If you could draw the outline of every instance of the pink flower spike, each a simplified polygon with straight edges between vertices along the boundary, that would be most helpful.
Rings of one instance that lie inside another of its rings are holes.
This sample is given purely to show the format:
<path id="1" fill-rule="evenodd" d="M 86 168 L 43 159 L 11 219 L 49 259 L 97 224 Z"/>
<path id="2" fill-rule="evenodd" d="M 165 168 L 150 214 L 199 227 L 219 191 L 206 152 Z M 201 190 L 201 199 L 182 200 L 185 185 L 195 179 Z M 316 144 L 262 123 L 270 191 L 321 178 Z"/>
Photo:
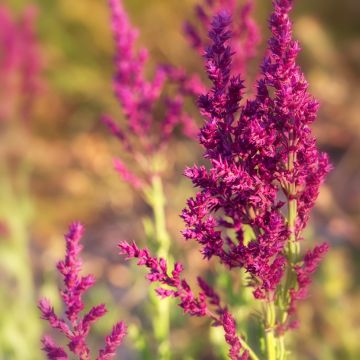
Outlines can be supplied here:
<path id="1" fill-rule="evenodd" d="M 68 233 L 65 235 L 66 247 L 66 252 L 64 260 L 59 261 L 57 268 L 63 278 L 64 286 L 61 293 L 65 307 L 65 313 L 68 321 L 58 317 L 55 313 L 54 309 L 49 300 L 45 299 L 41 299 L 38 306 L 41 312 L 42 319 L 48 321 L 49 325 L 64 335 L 69 340 L 68 347 L 69 351 L 76 355 L 79 360 L 89 360 L 91 355 L 89 346 L 87 344 L 87 337 L 93 324 L 99 319 L 104 316 L 107 311 L 105 305 L 101 304 L 93 307 L 83 316 L 80 315 L 84 308 L 84 304 L 82 297 L 87 290 L 96 283 L 93 275 L 80 276 L 82 265 L 80 255 L 82 248 L 80 241 L 84 232 L 84 226 L 78 222 L 75 222 L 70 225 Z M 43 345 L 43 349 L 49 360 L 67 360 L 69 357 L 64 349 L 55 345 L 53 341 L 50 337 L 46 336 L 42 339 Z M 117 325 L 110 340 L 106 337 L 107 349 L 107 356 L 100 359 L 111 359 L 125 334 L 125 330 L 120 333 L 119 327 Z M 120 322 L 122 330 L 126 326 Z"/>
<path id="2" fill-rule="evenodd" d="M 63 348 L 56 345 L 53 340 L 50 336 L 44 336 L 41 341 L 42 341 L 43 346 L 42 350 L 46 353 L 48 359 L 51 360 L 68 360 L 69 358 Z"/>
<path id="3" fill-rule="evenodd" d="M 127 328 L 126 326 L 123 322 L 119 322 L 114 326 L 110 335 L 106 337 L 106 344 L 104 348 L 100 350 L 99 355 L 96 360 L 109 360 L 113 359 L 116 354 L 116 350 L 121 344 L 127 332 Z"/>

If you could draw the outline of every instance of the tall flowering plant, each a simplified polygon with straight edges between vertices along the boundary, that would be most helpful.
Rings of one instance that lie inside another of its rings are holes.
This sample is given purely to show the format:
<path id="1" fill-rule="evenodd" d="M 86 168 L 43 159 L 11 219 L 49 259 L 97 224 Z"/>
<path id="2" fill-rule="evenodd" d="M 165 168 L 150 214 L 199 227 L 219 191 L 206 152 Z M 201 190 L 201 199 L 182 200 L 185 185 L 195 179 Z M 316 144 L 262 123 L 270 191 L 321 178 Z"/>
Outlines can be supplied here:
<path id="1" fill-rule="evenodd" d="M 170 239 L 167 228 L 165 210 L 165 196 L 163 186 L 163 175 L 167 166 L 166 150 L 176 127 L 180 126 L 184 134 L 189 137 L 193 137 L 197 131 L 194 121 L 183 109 L 185 96 L 192 94 L 198 94 L 203 88 L 199 79 L 195 77 L 188 78 L 183 71 L 164 65 L 157 66 L 151 79 L 146 74 L 146 68 L 148 60 L 148 50 L 143 48 L 138 49 L 136 42 L 138 35 L 138 30 L 133 27 L 125 11 L 121 0 L 108 0 L 112 18 L 112 27 L 116 49 L 115 61 L 114 91 L 117 99 L 122 109 L 125 121 L 121 126 L 108 115 L 103 117 L 103 121 L 120 142 L 124 152 L 123 158 L 114 160 L 115 168 L 125 182 L 129 183 L 136 192 L 141 194 L 145 202 L 152 209 L 152 219 L 146 223 L 147 236 L 150 245 L 159 256 L 169 257 Z M 157 344 L 157 356 L 162 359 L 170 359 L 170 346 L 168 340 L 170 317 L 168 304 L 160 303 L 158 299 L 153 297 L 152 301 L 153 305 L 152 314 L 150 319 Z M 144 357 L 154 341 L 143 335 L 145 344 L 143 351 Z M 178 90 L 175 96 L 170 96 L 168 87 L 176 84 Z M 126 162 L 125 157 L 131 158 L 132 170 Z M 163 109 L 162 119 L 158 117 L 159 108 Z"/>
<path id="2" fill-rule="evenodd" d="M 66 247 L 66 254 L 64 260 L 58 261 L 57 268 L 62 277 L 64 282 L 64 287 L 61 291 L 61 295 L 65 306 L 65 318 L 57 316 L 53 307 L 48 299 L 44 298 L 39 301 L 39 307 L 43 319 L 47 321 L 51 327 L 64 335 L 69 341 L 67 345 L 68 351 L 74 355 L 78 360 L 90 360 L 91 356 L 90 347 L 87 342 L 87 338 L 93 324 L 107 312 L 105 305 L 101 304 L 93 307 L 82 316 L 81 313 L 84 309 L 85 305 L 82 298 L 86 291 L 95 284 L 95 279 L 93 275 L 81 275 L 82 262 L 79 256 L 82 249 L 80 243 L 84 230 L 83 226 L 78 221 L 70 225 L 68 233 L 65 235 Z M 116 355 L 116 351 L 122 342 L 126 332 L 126 325 L 122 322 L 118 322 L 113 328 L 111 334 L 105 338 L 105 346 L 98 352 L 97 360 L 112 360 Z M 63 360 L 70 359 L 67 351 L 61 346 L 57 345 L 51 336 L 47 335 L 42 338 L 43 350 L 49 360 Z"/>
<path id="3" fill-rule="evenodd" d="M 117 48 L 115 90 L 127 121 L 127 134 L 108 116 L 104 120 L 132 157 L 137 160 L 144 175 L 140 177 L 130 172 L 120 160 L 115 164 L 122 177 L 140 191 L 153 210 L 155 256 L 147 249 L 141 249 L 134 243 L 123 242 L 119 244 L 120 252 L 128 259 L 137 259 L 139 265 L 147 269 L 149 282 L 161 284 L 155 291 L 160 299 L 176 298 L 184 312 L 194 317 L 208 317 L 214 326 L 223 328 L 225 342 L 229 345 L 229 358 L 233 360 L 260 359 L 283 360 L 288 357 L 285 339 L 288 330 L 297 327 L 296 307 L 298 301 L 306 297 L 313 273 L 328 249 L 328 244 L 317 245 L 306 250 L 301 249 L 302 238 L 321 185 L 330 169 L 328 157 L 318 150 L 310 127 L 317 115 L 318 104 L 308 91 L 308 85 L 296 59 L 300 49 L 298 42 L 293 39 L 290 13 L 293 4 L 292 0 L 274 0 L 270 22 L 271 36 L 258 78 L 255 96 L 245 99 L 245 85 L 233 60 L 235 56 L 231 14 L 233 2 L 224 0 L 221 6 L 214 6 L 213 0 L 207 2 L 209 7 L 220 11 L 209 21 L 198 7 L 198 14 L 209 29 L 209 41 L 205 53 L 205 68 L 212 86 L 199 97 L 198 105 L 204 120 L 199 136 L 207 166 L 194 165 L 184 173 L 199 190 L 188 202 L 181 215 L 186 225 L 183 235 L 186 240 L 195 239 L 199 244 L 205 260 L 216 258 L 224 267 L 224 271 L 239 274 L 245 272 L 254 297 L 261 306 L 262 337 L 257 348 L 250 344 L 247 335 L 238 331 L 236 317 L 217 291 L 202 278 L 198 277 L 200 291 L 196 294 L 183 275 L 183 265 L 177 261 L 173 266 L 168 262 L 170 239 L 166 230 L 164 200 L 160 173 L 153 162 L 167 144 L 175 125 L 184 119 L 183 96 L 195 94 L 204 87 L 201 83 L 168 66 L 159 66 L 152 81 L 145 78 L 145 51 L 135 51 L 135 33 L 119 1 L 109 0 Z M 66 319 L 58 318 L 48 300 L 41 300 L 39 305 L 43 318 L 69 339 L 68 349 L 81 360 L 90 359 L 90 348 L 86 341 L 91 325 L 106 312 L 103 305 L 96 306 L 84 315 L 79 315 L 84 307 L 82 295 L 95 282 L 92 276 L 80 276 L 79 242 L 84 228 L 75 222 L 66 236 L 67 248 L 65 260 L 58 264 L 58 269 L 64 278 L 65 289 L 61 292 L 66 309 Z M 157 301 L 153 303 L 158 312 L 154 316 L 154 329 L 159 345 L 156 357 L 163 359 L 171 357 L 168 308 Z M 155 121 L 155 106 L 165 98 L 161 95 L 168 80 L 178 85 L 179 107 L 175 113 L 170 97 L 163 104 L 166 111 L 162 122 Z M 106 341 L 106 346 L 99 352 L 98 359 L 114 358 L 117 347 L 126 333 L 124 323 L 118 323 Z M 43 339 L 44 350 L 50 359 L 68 359 L 68 354 L 49 337 Z M 189 34 L 194 37 L 197 32 L 189 30 Z"/>
<path id="4" fill-rule="evenodd" d="M 205 90 L 205 86 L 198 76 L 188 76 L 184 70 L 163 64 L 156 67 L 152 78 L 146 77 L 146 70 L 148 59 L 148 51 L 143 48 L 138 49 L 136 42 L 139 31 L 132 26 L 120 0 L 108 0 L 112 18 L 112 28 L 116 45 L 114 87 L 116 97 L 123 111 L 125 121 L 121 126 L 108 115 L 103 117 L 103 121 L 120 142 L 126 155 L 121 159 L 115 159 L 114 164 L 116 169 L 124 181 L 128 183 L 140 194 L 152 210 L 153 215 L 151 221 L 146 223 L 148 231 L 149 246 L 155 251 L 156 255 L 169 258 L 170 240 L 166 225 L 165 196 L 163 185 L 163 180 L 168 161 L 166 151 L 176 128 L 180 126 L 184 135 L 190 138 L 195 138 L 197 131 L 196 123 L 185 109 L 185 101 L 187 97 L 196 98 Z M 163 359 L 170 359 L 170 346 L 168 341 L 170 325 L 168 304 L 161 303 L 157 298 L 152 300 L 154 307 L 151 319 L 158 348 L 158 356 Z M 256 36 L 247 36 L 256 32 L 256 27 L 250 17 L 251 10 L 250 0 L 241 12 L 231 1 L 227 5 L 228 9 L 236 8 L 242 20 L 242 28 L 238 30 L 236 38 L 242 38 L 242 42 L 238 47 L 242 47 L 244 42 L 249 46 L 256 46 Z M 207 4 L 208 10 L 207 21 L 202 15 L 204 31 L 208 31 L 209 19 L 219 8 L 222 2 L 218 0 Z M 135 163 L 134 172 L 127 164 L 125 157 L 131 157 L 131 163 Z M 196 30 L 189 31 L 191 25 L 187 24 L 188 35 L 195 35 Z M 159 109 L 163 109 L 163 114 L 159 116 Z M 202 7 L 198 6 L 198 14 Z M 200 38 L 200 33 L 196 35 Z"/>
<path id="5" fill-rule="evenodd" d="M 274 0 L 272 13 L 269 22 L 272 35 L 261 68 L 255 97 L 243 101 L 244 84 L 239 75 L 234 75 L 232 68 L 233 51 L 231 47 L 230 15 L 226 12 L 221 12 L 213 18 L 209 35 L 211 42 L 205 53 L 206 69 L 213 88 L 199 98 L 199 107 L 205 120 L 199 138 L 209 164 L 208 168 L 196 165 L 185 170 L 185 174 L 200 191 L 188 203 L 182 214 L 186 227 L 183 233 L 185 239 L 195 239 L 200 245 L 204 259 L 218 258 L 227 269 L 233 271 L 245 270 L 249 277 L 248 285 L 252 287 L 254 296 L 263 304 L 262 318 L 265 347 L 263 355 L 269 360 L 284 359 L 288 356 L 285 346 L 285 335 L 287 330 L 296 326 L 296 302 L 306 297 L 312 274 L 328 249 L 328 244 L 318 245 L 304 253 L 300 250 L 303 231 L 308 222 L 310 212 L 318 195 L 319 188 L 330 168 L 327 156 L 318 151 L 315 140 L 311 133 L 310 125 L 316 119 L 318 104 L 308 92 L 308 85 L 296 61 L 301 46 L 292 37 L 292 24 L 289 17 L 293 0 Z M 218 294 L 200 278 L 201 293 L 196 297 L 185 280 L 181 277 L 182 267 L 178 262 L 170 274 L 164 258 L 153 257 L 148 250 L 141 250 L 136 245 L 122 242 L 120 246 L 121 252 L 129 258 L 139 258 L 138 264 L 147 267 L 149 271 L 148 280 L 164 285 L 156 291 L 160 297 L 177 297 L 184 311 L 193 316 L 208 316 L 224 329 L 226 340 L 230 346 L 229 358 L 234 359 L 260 359 L 242 334 L 237 334 L 235 319 L 221 302 Z M 251 228 L 251 238 L 244 237 L 246 228 Z"/>

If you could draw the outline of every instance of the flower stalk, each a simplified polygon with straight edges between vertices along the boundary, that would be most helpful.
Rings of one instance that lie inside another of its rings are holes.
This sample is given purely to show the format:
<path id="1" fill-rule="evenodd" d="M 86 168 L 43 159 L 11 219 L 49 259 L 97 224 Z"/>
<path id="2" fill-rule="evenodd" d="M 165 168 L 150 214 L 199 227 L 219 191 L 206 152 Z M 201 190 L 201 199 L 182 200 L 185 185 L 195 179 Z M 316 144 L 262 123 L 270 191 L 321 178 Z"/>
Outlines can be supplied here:
<path id="1" fill-rule="evenodd" d="M 169 258 L 170 240 L 166 225 L 166 218 L 165 211 L 166 201 L 161 176 L 158 174 L 153 174 L 151 181 L 151 186 L 149 195 L 146 197 L 152 209 L 154 226 L 154 233 L 153 244 L 156 248 L 156 253 L 158 257 Z M 153 329 L 157 343 L 159 360 L 167 360 L 171 359 L 171 352 L 169 336 L 170 332 L 170 304 L 168 300 L 163 301 L 158 297 L 152 297 L 152 302 L 155 308 L 155 314 L 152 319 Z"/>
<path id="2" fill-rule="evenodd" d="M 273 301 L 269 300 L 265 305 L 265 342 L 266 348 L 267 360 L 277 360 L 276 353 L 277 348 L 276 345 L 275 330 L 276 322 L 276 318 L 275 305 Z"/>

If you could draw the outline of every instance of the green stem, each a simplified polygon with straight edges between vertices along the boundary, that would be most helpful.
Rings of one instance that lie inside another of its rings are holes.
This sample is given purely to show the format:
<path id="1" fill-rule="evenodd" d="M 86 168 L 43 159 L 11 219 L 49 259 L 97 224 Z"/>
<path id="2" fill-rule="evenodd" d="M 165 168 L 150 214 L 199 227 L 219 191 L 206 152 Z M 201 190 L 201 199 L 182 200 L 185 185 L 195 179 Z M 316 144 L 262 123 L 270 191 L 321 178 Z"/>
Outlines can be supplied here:
<path id="1" fill-rule="evenodd" d="M 157 256 L 169 259 L 170 238 L 166 228 L 165 199 L 161 177 L 155 174 L 152 179 L 151 194 L 151 206 L 153 211 L 155 232 L 154 241 L 157 248 Z M 156 308 L 156 315 L 153 319 L 153 328 L 155 336 L 158 342 L 158 355 L 160 360 L 167 360 L 171 359 L 171 355 L 169 338 L 170 328 L 170 312 L 168 299 L 161 300 L 157 296 L 154 300 L 154 304 Z"/>
<path id="2" fill-rule="evenodd" d="M 297 203 L 296 199 L 290 199 L 288 202 L 288 228 L 290 232 L 289 241 L 289 259 L 291 263 L 292 264 L 296 263 L 299 251 L 298 243 L 296 240 L 295 227 L 296 223 L 297 211 Z"/>
<path id="3" fill-rule="evenodd" d="M 265 314 L 266 319 L 265 326 L 265 340 L 266 346 L 267 360 L 276 360 L 276 342 L 275 335 L 274 330 L 275 332 L 276 318 L 275 305 L 273 301 L 270 301 L 266 303 Z"/>
<path id="4" fill-rule="evenodd" d="M 280 302 L 280 322 L 284 325 L 288 318 L 288 310 L 290 303 L 290 289 L 295 288 L 297 279 L 295 270 L 294 269 L 299 257 L 300 249 L 299 243 L 296 238 L 296 226 L 297 210 L 296 189 L 296 185 L 293 183 L 289 183 L 287 191 L 288 201 L 288 209 L 287 220 L 289 233 L 289 237 L 286 252 L 288 260 L 288 266 L 285 277 L 285 281 L 280 294 L 281 297 Z M 283 334 L 278 338 L 279 360 L 286 360 L 285 338 Z M 288 159 L 288 171 L 293 172 L 296 159 L 296 154 L 290 151 Z"/>
<path id="5" fill-rule="evenodd" d="M 155 174 L 152 179 L 152 208 L 154 216 L 155 234 L 155 239 L 157 243 L 158 247 L 158 256 L 167 256 L 169 251 L 170 245 L 170 238 L 167 231 L 166 227 L 165 204 L 165 197 L 161 177 Z"/>
<path id="6" fill-rule="evenodd" d="M 279 350 L 279 360 L 285 360 L 286 358 L 285 340 L 285 339 L 283 335 L 278 338 Z"/>

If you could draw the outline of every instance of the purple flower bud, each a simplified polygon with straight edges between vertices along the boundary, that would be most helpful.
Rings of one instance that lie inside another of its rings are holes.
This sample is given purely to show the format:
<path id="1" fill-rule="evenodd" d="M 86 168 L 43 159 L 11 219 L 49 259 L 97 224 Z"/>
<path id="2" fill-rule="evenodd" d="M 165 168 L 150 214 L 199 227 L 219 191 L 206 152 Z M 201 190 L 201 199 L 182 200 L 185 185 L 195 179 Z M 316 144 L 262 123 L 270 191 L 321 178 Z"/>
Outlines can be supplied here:
<path id="1" fill-rule="evenodd" d="M 236 328 L 236 323 L 232 315 L 228 312 L 226 310 L 222 316 L 223 327 L 225 332 L 225 336 L 226 342 L 230 345 L 229 358 L 233 360 L 244 360 L 248 359 L 248 353 L 246 350 L 240 357 L 240 352 L 242 348 L 239 337 L 235 334 L 237 333 Z"/>

